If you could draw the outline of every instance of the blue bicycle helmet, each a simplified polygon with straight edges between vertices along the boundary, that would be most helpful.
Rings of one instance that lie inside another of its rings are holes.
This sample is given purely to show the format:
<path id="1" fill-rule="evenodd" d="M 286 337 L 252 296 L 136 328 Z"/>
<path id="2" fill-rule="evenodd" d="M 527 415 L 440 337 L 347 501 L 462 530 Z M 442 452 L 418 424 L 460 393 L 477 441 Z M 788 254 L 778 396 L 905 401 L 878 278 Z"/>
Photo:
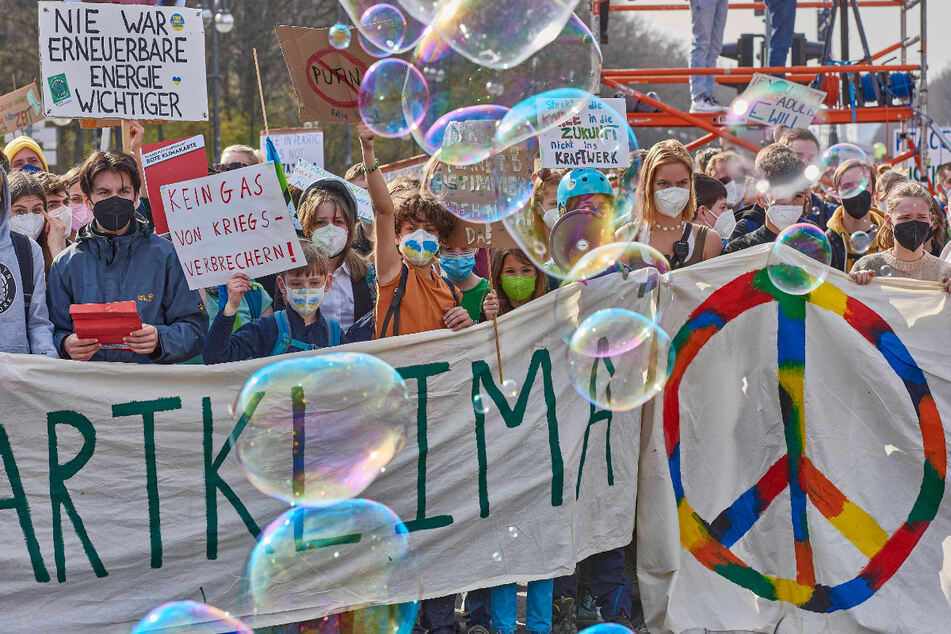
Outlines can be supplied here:
<path id="1" fill-rule="evenodd" d="M 561 179 L 557 191 L 557 205 L 560 210 L 566 206 L 568 199 L 587 194 L 604 194 L 610 196 L 614 194 L 611 185 L 606 176 L 598 170 L 591 168 L 573 169 Z"/>

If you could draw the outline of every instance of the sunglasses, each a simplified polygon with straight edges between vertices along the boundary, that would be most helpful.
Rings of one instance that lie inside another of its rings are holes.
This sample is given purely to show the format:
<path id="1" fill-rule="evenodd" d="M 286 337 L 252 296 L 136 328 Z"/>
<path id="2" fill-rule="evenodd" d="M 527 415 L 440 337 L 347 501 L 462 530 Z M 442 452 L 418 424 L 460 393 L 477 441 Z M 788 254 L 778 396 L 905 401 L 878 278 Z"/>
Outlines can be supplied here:
<path id="1" fill-rule="evenodd" d="M 227 163 L 215 163 L 213 167 L 216 173 L 220 173 L 240 169 L 248 166 L 241 162 L 229 162 Z"/>

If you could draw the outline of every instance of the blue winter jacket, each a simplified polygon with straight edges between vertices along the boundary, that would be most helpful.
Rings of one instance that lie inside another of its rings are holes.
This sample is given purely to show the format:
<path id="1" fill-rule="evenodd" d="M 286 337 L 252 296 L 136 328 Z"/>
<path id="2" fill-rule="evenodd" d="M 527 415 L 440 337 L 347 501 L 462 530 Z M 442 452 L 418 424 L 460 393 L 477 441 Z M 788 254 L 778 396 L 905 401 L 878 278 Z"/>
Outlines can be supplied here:
<path id="1" fill-rule="evenodd" d="M 47 289 L 50 317 L 54 327 L 54 341 L 62 357 L 68 358 L 62 343 L 75 329 L 68 310 L 71 304 L 104 303 L 135 300 L 142 323 L 156 326 L 160 340 L 154 352 L 146 356 L 127 350 L 100 350 L 91 360 L 172 364 L 190 359 L 201 352 L 208 327 L 208 318 L 199 293 L 188 289 L 187 283 L 172 243 L 151 233 L 148 224 L 143 218 L 136 216 L 131 231 L 121 236 L 104 235 L 93 231 L 93 221 L 81 229 L 75 242 L 57 256 L 50 269 Z"/>

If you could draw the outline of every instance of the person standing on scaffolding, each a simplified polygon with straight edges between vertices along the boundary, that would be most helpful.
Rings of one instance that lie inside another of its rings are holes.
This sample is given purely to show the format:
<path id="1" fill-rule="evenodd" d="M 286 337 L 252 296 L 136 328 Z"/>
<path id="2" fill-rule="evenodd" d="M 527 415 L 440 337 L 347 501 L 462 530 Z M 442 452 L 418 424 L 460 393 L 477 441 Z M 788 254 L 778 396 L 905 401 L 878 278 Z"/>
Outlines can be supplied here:
<path id="1" fill-rule="evenodd" d="M 793 41 L 795 24 L 796 8 L 796 0 L 766 0 L 766 6 L 771 27 L 769 58 L 768 65 L 772 67 L 783 67 L 787 65 L 787 57 Z"/>
<path id="2" fill-rule="evenodd" d="M 692 39 L 690 59 L 690 68 L 715 68 L 723 43 L 723 38 L 728 12 L 728 0 L 689 0 L 692 18 Z M 691 75 L 690 80 L 691 106 L 690 113 L 722 113 L 728 110 L 716 101 L 714 94 L 715 78 L 711 75 Z"/>

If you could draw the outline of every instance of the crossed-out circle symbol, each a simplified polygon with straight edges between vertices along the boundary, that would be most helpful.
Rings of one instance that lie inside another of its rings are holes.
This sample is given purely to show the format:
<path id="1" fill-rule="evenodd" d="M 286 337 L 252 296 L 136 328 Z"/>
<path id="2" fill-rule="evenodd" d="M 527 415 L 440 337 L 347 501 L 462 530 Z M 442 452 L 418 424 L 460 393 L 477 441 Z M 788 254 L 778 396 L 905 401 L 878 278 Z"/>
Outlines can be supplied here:
<path id="1" fill-rule="evenodd" d="M 703 566 L 767 599 L 785 601 L 811 611 L 823 613 L 849 609 L 870 598 L 905 562 L 936 513 L 944 492 L 947 457 L 943 425 L 924 375 L 889 325 L 871 309 L 827 282 L 805 296 L 792 296 L 774 288 L 765 269 L 740 276 L 715 292 L 693 312 L 671 343 L 675 361 L 664 394 L 664 433 L 669 468 L 678 510 L 681 543 Z M 804 413 L 805 323 L 806 303 L 833 312 L 877 348 L 905 386 L 918 415 L 924 450 L 923 476 L 919 493 L 905 522 L 890 536 L 862 509 L 848 499 L 809 459 L 805 452 Z M 690 507 L 684 493 L 680 456 L 680 384 L 686 370 L 703 346 L 731 320 L 760 304 L 778 302 L 778 386 L 787 452 L 750 488 L 709 523 Z M 757 571 L 731 552 L 730 547 L 749 531 L 765 509 L 787 486 L 790 490 L 797 579 L 776 578 Z M 831 587 L 816 583 L 806 517 L 807 500 L 868 558 L 868 564 L 852 579 Z"/>

